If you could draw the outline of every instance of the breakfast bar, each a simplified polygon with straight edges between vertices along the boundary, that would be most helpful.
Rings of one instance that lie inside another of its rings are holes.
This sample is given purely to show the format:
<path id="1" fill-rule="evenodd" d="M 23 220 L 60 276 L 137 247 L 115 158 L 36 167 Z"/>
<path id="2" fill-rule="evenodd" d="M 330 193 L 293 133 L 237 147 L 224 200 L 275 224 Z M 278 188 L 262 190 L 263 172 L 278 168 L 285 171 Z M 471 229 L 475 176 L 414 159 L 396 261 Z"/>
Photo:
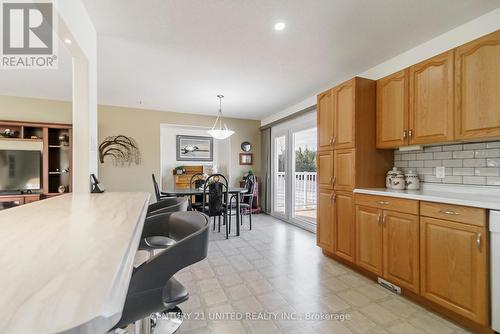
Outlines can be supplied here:
<path id="1" fill-rule="evenodd" d="M 133 268 L 133 262 L 140 239 L 150 195 L 146 193 L 109 193 L 99 194 L 67 194 L 0 212 L 0 285 L 2 289 L 0 296 L 0 333 L 104 333 L 113 327 L 120 318 Z"/>

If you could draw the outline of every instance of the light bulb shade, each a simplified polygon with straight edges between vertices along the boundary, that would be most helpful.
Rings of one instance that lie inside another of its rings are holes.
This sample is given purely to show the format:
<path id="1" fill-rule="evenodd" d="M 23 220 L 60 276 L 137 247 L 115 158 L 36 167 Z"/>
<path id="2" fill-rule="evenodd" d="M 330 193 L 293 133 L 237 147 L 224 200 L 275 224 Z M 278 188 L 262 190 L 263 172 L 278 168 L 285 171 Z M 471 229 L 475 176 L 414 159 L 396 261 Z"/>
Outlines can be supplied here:
<path id="1" fill-rule="evenodd" d="M 208 130 L 208 132 L 213 138 L 223 140 L 221 139 L 225 139 L 229 137 L 233 134 L 234 134 L 234 131 L 230 130 L 226 128 L 227 129 L 214 129 Z"/>

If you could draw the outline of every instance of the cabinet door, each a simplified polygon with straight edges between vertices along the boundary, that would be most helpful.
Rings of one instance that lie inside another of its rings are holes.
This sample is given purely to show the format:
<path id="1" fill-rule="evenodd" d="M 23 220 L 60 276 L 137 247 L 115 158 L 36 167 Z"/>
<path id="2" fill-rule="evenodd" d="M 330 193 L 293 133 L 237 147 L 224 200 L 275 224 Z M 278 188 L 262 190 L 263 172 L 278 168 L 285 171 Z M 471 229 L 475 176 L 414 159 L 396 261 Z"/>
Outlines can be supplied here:
<path id="1" fill-rule="evenodd" d="M 445 142 L 453 140 L 454 123 L 453 84 L 453 73 L 454 51 L 451 50 L 415 65 L 410 67 L 410 97 L 409 128 L 408 135 L 410 144 L 419 144 Z"/>
<path id="2" fill-rule="evenodd" d="M 456 132 L 459 139 L 472 139 L 494 137 L 500 137 L 500 31 L 498 31 L 459 47 L 455 51 L 455 93 L 457 116 L 457 127 Z"/>
<path id="3" fill-rule="evenodd" d="M 383 276 L 383 228 L 381 224 L 381 218 L 382 212 L 375 208 L 356 205 L 356 264 L 361 267 L 379 276 Z"/>
<path id="4" fill-rule="evenodd" d="M 317 153 L 317 158 L 318 180 L 318 184 L 320 187 L 324 187 L 333 188 L 333 182 L 334 160 L 334 155 L 333 151 L 321 151 Z"/>
<path id="5" fill-rule="evenodd" d="M 332 89 L 319 95 L 317 99 L 317 115 L 318 149 L 320 150 L 331 149 L 333 144 L 334 133 L 334 127 L 333 100 L 334 98 Z"/>
<path id="6" fill-rule="evenodd" d="M 355 149 L 346 149 L 344 150 L 336 150 L 334 153 L 334 176 L 333 181 L 335 190 L 348 191 L 352 191 L 355 186 Z"/>
<path id="7" fill-rule="evenodd" d="M 418 294 L 420 289 L 419 280 L 420 282 L 419 273 L 419 220 L 418 216 L 402 213 L 390 211 L 384 211 L 382 220 L 384 227 L 384 277 L 388 280 L 402 287 L 407 288 Z"/>
<path id="8" fill-rule="evenodd" d="M 355 148 L 355 78 L 339 86 L 335 89 L 334 108 L 334 122 L 335 128 L 334 141 L 334 148 L 336 149 Z"/>
<path id="9" fill-rule="evenodd" d="M 334 208 L 335 221 L 333 235 L 334 240 L 333 245 L 335 254 L 340 257 L 351 262 L 354 262 L 355 243 L 354 224 L 354 210 L 352 193 L 336 193 L 334 198 L 335 204 Z"/>
<path id="10" fill-rule="evenodd" d="M 421 253 L 421 295 L 426 298 L 480 324 L 484 325 L 488 324 L 488 284 L 487 277 L 488 273 L 487 260 L 488 245 L 486 243 L 486 228 L 431 218 L 421 217 L 420 223 Z"/>
<path id="11" fill-rule="evenodd" d="M 317 233 L 317 245 L 326 250 L 332 252 L 333 250 L 333 227 L 334 221 L 333 210 L 333 198 L 334 194 L 332 190 L 319 189 L 318 194 L 318 210 Z"/>
<path id="12" fill-rule="evenodd" d="M 407 135 L 408 125 L 408 68 L 378 80 L 376 84 L 377 98 L 376 114 L 377 122 L 377 126 L 376 130 L 377 136 L 376 148 L 392 148 L 407 145 L 408 141 Z"/>

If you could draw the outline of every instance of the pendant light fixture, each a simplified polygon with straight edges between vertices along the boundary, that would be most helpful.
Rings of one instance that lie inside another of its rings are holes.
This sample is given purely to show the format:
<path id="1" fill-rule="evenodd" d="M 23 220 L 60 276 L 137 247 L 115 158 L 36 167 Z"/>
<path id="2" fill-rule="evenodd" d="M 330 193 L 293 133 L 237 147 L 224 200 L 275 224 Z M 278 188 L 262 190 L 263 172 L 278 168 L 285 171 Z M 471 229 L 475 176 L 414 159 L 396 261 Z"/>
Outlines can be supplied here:
<path id="1" fill-rule="evenodd" d="M 216 95 L 219 99 L 219 109 L 217 118 L 211 130 L 208 130 L 208 132 L 213 138 L 218 139 L 225 139 L 229 137 L 233 134 L 234 134 L 234 131 L 230 130 L 224 122 L 223 124 L 222 107 L 222 101 L 223 95 Z"/>

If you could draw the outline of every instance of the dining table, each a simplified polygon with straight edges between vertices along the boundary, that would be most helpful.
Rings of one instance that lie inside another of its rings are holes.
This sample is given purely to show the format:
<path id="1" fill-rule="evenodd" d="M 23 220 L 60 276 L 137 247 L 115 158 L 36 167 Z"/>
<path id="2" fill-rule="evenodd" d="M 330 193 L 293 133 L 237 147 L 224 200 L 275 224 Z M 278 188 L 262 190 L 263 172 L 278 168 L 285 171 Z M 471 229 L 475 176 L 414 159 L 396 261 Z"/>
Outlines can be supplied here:
<path id="1" fill-rule="evenodd" d="M 183 197 L 188 196 L 203 195 L 205 189 L 201 188 L 175 188 L 163 190 L 159 193 L 163 196 L 174 197 Z M 231 195 L 235 195 L 236 203 L 236 235 L 240 237 L 240 204 L 241 200 L 240 199 L 240 195 L 248 192 L 248 188 L 236 187 L 228 187 L 228 193 Z"/>

